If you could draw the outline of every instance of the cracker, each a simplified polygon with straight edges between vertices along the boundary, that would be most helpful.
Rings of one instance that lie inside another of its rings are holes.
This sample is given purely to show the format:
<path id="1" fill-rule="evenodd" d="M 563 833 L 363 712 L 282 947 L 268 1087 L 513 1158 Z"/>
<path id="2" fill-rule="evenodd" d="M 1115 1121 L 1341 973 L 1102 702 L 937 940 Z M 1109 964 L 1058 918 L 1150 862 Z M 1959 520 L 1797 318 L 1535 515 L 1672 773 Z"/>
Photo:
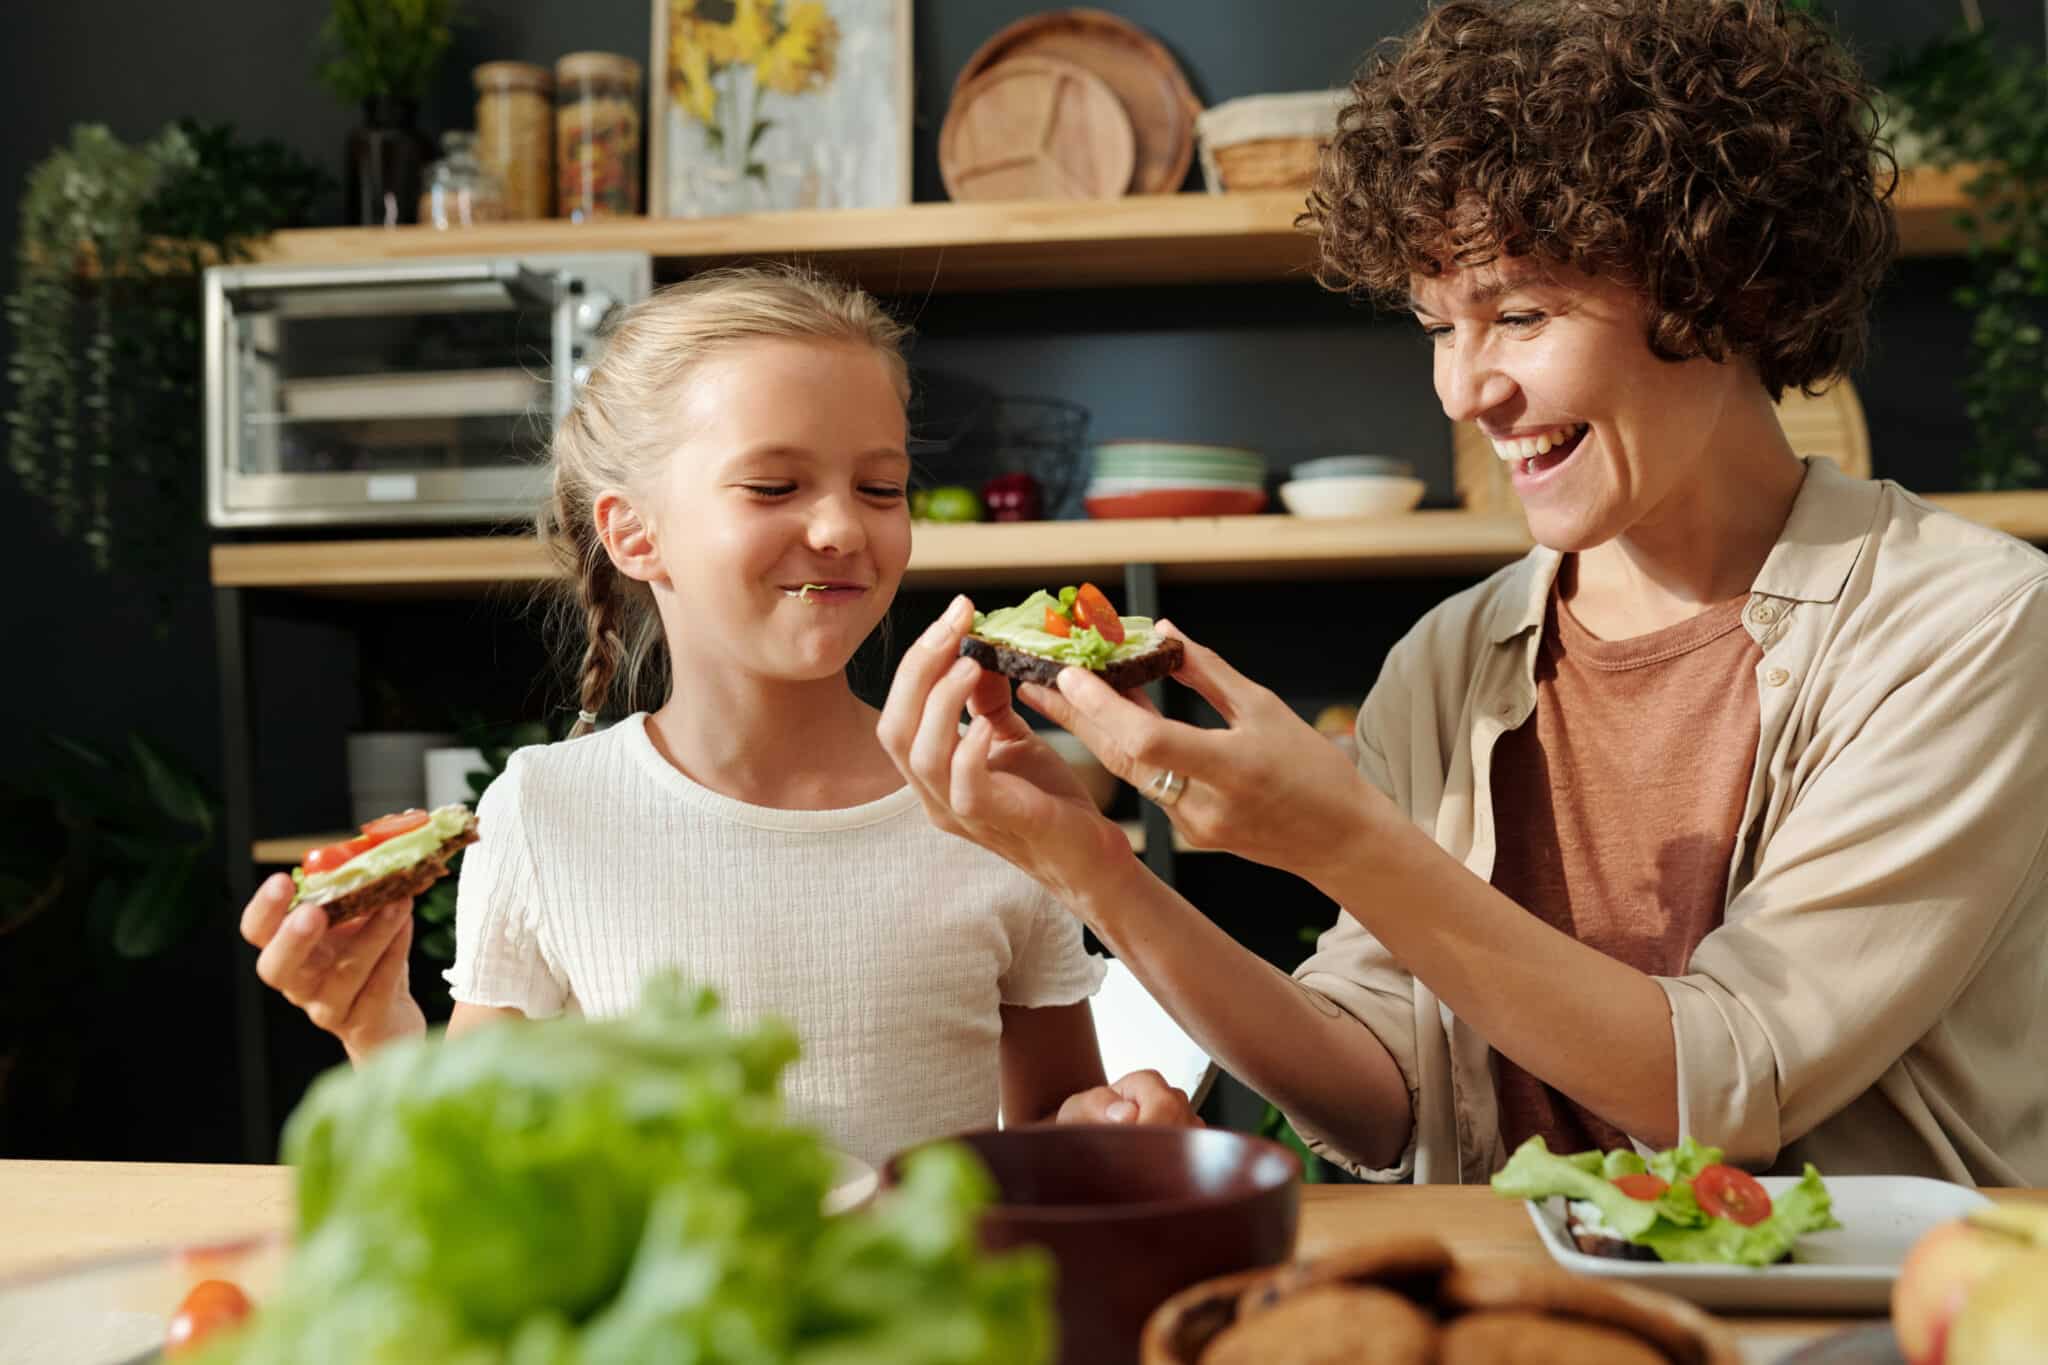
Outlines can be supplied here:
<path id="1" fill-rule="evenodd" d="M 384 905 L 424 893 L 449 872 L 448 864 L 455 854 L 478 840 L 476 821 L 472 815 L 463 830 L 448 839 L 418 862 L 342 894 L 325 899 L 301 902 L 318 905 L 327 915 L 331 927 L 363 916 Z"/>
<path id="2" fill-rule="evenodd" d="M 1014 679 L 1053 687 L 1060 672 L 1070 665 L 971 635 L 963 639 L 958 653 L 972 659 L 986 669 Z M 1142 653 L 1093 671 L 1118 691 L 1128 691 L 1167 676 L 1180 668 L 1185 650 L 1180 640 L 1161 636 Z"/>

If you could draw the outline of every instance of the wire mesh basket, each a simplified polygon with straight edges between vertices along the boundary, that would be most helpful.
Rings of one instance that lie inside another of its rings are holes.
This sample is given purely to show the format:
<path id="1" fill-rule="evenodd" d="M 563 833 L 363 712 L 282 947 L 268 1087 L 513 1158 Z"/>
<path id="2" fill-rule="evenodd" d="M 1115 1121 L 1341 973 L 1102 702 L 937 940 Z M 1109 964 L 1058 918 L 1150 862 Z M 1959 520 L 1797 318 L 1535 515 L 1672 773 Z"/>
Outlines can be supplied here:
<path id="1" fill-rule="evenodd" d="M 1088 481 L 1087 436 L 1091 415 L 1087 407 L 1066 399 L 1007 395 L 986 400 L 949 430 L 940 429 L 911 444 L 915 468 L 912 485 L 922 488 L 959 484 L 979 492 L 990 480 L 1002 475 L 1022 473 L 1032 476 L 1040 485 L 1044 519 L 1078 519 L 1086 516 L 1082 498 Z"/>

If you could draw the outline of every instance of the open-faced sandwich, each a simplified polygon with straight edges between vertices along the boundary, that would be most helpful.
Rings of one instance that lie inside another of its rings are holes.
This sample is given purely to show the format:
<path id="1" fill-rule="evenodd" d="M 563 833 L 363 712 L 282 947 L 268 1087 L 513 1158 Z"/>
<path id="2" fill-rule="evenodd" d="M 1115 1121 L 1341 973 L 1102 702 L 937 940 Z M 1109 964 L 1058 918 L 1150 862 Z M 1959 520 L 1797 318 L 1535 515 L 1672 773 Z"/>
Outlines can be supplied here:
<path id="1" fill-rule="evenodd" d="M 1789 1258 L 1796 1238 L 1836 1226 L 1829 1196 L 1816 1169 L 1808 1163 L 1799 1182 L 1774 1199 L 1752 1175 L 1722 1162 L 1723 1151 L 1686 1138 L 1678 1147 L 1643 1156 L 1632 1150 L 1552 1155 L 1541 1136 L 1527 1139 L 1491 1181 L 1496 1192 L 1510 1198 L 1538 1200 L 1559 1196 L 1567 1201 L 1567 1230 L 1582 1253 L 1622 1258 L 1762 1267 Z"/>
<path id="2" fill-rule="evenodd" d="M 1018 680 L 1053 685 L 1063 667 L 1087 667 L 1119 690 L 1130 690 L 1166 676 L 1179 667 L 1185 653 L 1180 641 L 1156 633 L 1151 618 L 1119 615 L 1101 590 L 1089 582 L 1077 587 L 1063 587 L 1057 595 L 1039 590 L 1016 606 L 976 614 L 973 630 L 962 642 L 960 652 L 990 670 Z"/>
<path id="3" fill-rule="evenodd" d="M 292 905 L 317 904 L 325 910 L 332 925 L 363 915 L 383 904 L 422 893 L 449 872 L 449 861 L 462 849 L 478 840 L 476 818 L 464 804 L 450 804 L 431 811 L 411 810 L 382 817 L 362 826 L 358 837 L 312 850 L 292 873 L 297 892 Z"/>

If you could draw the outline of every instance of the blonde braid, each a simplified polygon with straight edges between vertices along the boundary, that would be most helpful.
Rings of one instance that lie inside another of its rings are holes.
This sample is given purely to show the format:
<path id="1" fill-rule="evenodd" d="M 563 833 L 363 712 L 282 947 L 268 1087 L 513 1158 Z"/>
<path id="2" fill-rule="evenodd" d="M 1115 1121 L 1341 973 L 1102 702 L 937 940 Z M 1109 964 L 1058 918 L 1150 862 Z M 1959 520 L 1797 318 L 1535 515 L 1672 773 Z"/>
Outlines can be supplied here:
<path id="1" fill-rule="evenodd" d="M 586 642 L 578 675 L 579 718 L 570 732 L 571 739 L 592 732 L 609 699 L 625 650 L 621 627 L 623 614 L 616 569 L 599 545 L 596 553 L 585 557 L 580 584 L 580 598 L 585 624 Z"/>

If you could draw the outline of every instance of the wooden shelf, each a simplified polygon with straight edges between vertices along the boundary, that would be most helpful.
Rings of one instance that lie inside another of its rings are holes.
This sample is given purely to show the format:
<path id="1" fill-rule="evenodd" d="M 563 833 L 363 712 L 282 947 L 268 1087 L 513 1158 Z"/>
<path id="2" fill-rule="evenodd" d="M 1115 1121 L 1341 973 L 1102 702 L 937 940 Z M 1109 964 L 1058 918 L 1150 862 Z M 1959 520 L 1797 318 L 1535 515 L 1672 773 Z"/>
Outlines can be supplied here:
<path id="1" fill-rule="evenodd" d="M 1293 224 L 1306 202 L 1293 190 L 1217 195 L 1198 193 L 1134 196 L 1108 201 L 935 202 L 891 208 L 768 213 L 701 219 L 632 218 L 577 224 L 552 219 L 448 231 L 423 227 L 286 230 L 270 237 L 254 254 L 265 262 L 333 265 L 453 255 L 610 251 L 646 252 L 664 275 L 747 259 L 809 259 L 855 278 L 874 291 L 893 293 L 1308 279 L 1314 239 Z M 1904 174 L 1897 200 L 1902 246 L 1909 256 L 1961 251 L 1963 237 L 1954 223 L 1971 171 L 1922 168 Z"/>
<path id="2" fill-rule="evenodd" d="M 1306 204 L 1301 193 L 1282 191 L 1229 195 L 1188 194 L 1132 196 L 1110 201 L 1024 201 L 1008 203 L 923 203 L 894 208 L 784 212 L 697 219 L 632 218 L 577 224 L 556 220 L 487 225 L 452 231 L 418 227 L 289 230 L 272 235 L 254 254 L 267 263 L 335 265 L 450 255 L 615 251 L 648 252 L 663 275 L 749 259 L 808 259 L 852 277 L 876 292 L 896 294 L 1028 288 L 1307 279 L 1314 239 L 1292 225 Z"/>
<path id="3" fill-rule="evenodd" d="M 1305 519 L 1279 515 L 1194 519 L 1122 520 L 959 525 L 920 523 L 915 530 L 907 587 L 937 588 L 1043 584 L 1054 577 L 1119 574 L 1127 562 L 1157 563 L 1166 581 L 1470 572 L 1498 566 L 1526 550 L 1528 538 L 1520 523 L 1455 511 L 1425 511 L 1402 517 L 1367 521 Z M 221 544 L 212 549 L 212 579 L 215 586 L 290 590 L 353 598 L 427 594 L 457 596 L 528 587 L 552 577 L 552 567 L 536 540 L 521 537 L 482 536 L 402 540 Z"/>
<path id="4" fill-rule="evenodd" d="M 1310 519 L 1279 515 L 1198 519 L 1075 521 L 977 525 L 918 524 L 906 587 L 934 589 L 1045 585 L 1056 579 L 1119 574 L 1126 563 L 1155 563 L 1164 582 L 1353 578 L 1425 575 L 1459 576 L 1490 571 L 1526 552 L 1531 543 L 1521 521 L 1457 511 L 1424 511 L 1400 517 L 1374 520 Z M 536 540 L 522 537 L 478 536 L 396 540 L 221 544 L 211 550 L 214 586 L 303 592 L 353 599 L 427 595 L 450 597 L 521 591 L 552 577 L 552 567 Z M 1930 500 L 1960 515 L 2032 542 L 2048 542 L 2048 492 L 1934 495 Z"/>
<path id="5" fill-rule="evenodd" d="M 1935 256 L 1959 254 L 1966 250 L 1968 240 L 1955 219 L 1970 206 L 1962 187 L 1977 175 L 1976 167 L 1960 166 L 1951 168 L 1919 167 L 1902 172 L 1895 202 L 1902 256 Z"/>

